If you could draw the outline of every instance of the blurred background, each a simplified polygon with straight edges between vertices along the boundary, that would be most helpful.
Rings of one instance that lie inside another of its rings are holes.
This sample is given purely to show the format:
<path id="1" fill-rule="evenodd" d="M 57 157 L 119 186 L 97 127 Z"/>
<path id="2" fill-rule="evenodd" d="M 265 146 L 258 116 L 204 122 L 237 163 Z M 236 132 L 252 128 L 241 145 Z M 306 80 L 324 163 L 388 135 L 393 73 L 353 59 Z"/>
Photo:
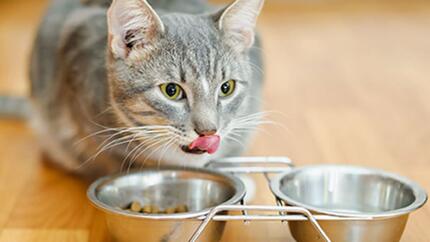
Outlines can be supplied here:
<path id="1" fill-rule="evenodd" d="M 407 176 L 430 190 L 430 0 L 268 0 L 259 22 L 259 29 L 264 43 L 265 65 L 264 71 L 266 78 L 264 104 L 266 110 L 270 111 L 269 118 L 279 124 L 262 126 L 247 153 L 253 155 L 288 155 L 299 165 L 322 163 L 342 163 L 362 165 L 380 168 Z M 0 220 L 0 241 L 67 241 L 103 241 L 104 235 L 102 222 L 85 200 L 85 184 L 54 169 L 40 165 L 41 158 L 37 143 L 28 128 L 20 120 L 0 119 Z M 0 0 L 0 95 L 26 96 L 28 92 L 27 63 L 35 31 L 48 1 L 44 0 Z M 277 227 L 260 225 L 258 234 L 252 233 L 252 226 L 245 229 L 249 233 L 237 233 L 242 226 L 229 226 L 224 241 L 281 241 L 285 232 Z M 413 215 L 402 241 L 425 242 L 430 240 L 430 209 L 428 205 L 424 209 Z M 74 193 L 78 195 L 72 200 L 56 204 L 57 200 Z M 20 194 L 27 194 L 30 200 L 24 201 L 20 200 Z M 40 207 L 32 205 L 41 203 L 54 205 L 52 210 L 48 205 Z M 48 229 L 55 229 L 55 233 L 46 234 Z M 46 215 L 47 209 L 52 214 Z"/>

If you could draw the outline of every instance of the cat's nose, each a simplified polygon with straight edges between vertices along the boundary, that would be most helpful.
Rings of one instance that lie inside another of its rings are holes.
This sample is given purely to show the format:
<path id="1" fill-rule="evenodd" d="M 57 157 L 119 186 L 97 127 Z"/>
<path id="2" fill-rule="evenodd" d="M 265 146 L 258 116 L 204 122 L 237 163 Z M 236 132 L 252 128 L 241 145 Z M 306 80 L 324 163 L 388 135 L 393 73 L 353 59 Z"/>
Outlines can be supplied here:
<path id="1" fill-rule="evenodd" d="M 215 129 L 211 129 L 201 130 L 196 128 L 195 131 L 199 136 L 211 136 L 216 134 L 217 132 L 217 130 Z"/>

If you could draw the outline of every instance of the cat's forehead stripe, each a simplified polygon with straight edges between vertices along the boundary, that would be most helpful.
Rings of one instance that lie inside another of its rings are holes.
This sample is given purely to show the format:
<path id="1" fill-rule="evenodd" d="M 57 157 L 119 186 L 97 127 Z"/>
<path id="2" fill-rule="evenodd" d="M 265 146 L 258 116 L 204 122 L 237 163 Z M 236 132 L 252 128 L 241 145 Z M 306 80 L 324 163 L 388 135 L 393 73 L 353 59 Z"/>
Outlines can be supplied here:
<path id="1" fill-rule="evenodd" d="M 205 79 L 203 79 L 201 83 L 202 83 L 202 88 L 205 95 L 208 95 L 209 93 L 209 89 L 210 91 L 209 86 L 209 84 L 207 80 Z"/>

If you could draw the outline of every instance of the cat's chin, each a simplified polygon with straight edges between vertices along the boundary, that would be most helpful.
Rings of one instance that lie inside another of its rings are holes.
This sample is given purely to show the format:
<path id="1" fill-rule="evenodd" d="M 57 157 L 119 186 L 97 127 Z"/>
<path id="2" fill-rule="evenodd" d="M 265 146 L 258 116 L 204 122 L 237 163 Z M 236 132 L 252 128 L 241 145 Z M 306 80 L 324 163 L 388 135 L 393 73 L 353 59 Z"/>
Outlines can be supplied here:
<path id="1" fill-rule="evenodd" d="M 190 149 L 188 146 L 184 145 L 180 147 L 182 148 L 181 149 L 184 153 L 188 154 L 197 155 L 202 155 L 207 153 L 207 151 L 205 151 L 198 149 L 194 148 L 196 149 Z"/>
<path id="2" fill-rule="evenodd" d="M 164 166 L 175 166 L 198 167 L 202 167 L 213 157 L 206 152 L 199 154 L 195 154 L 183 151 L 181 147 L 174 147 L 176 148 L 171 148 L 157 152 L 147 154 L 151 156 L 146 159 L 156 162 L 158 166 L 159 165 Z M 142 157 L 146 157 L 143 154 Z M 148 162 L 142 161 L 146 163 Z"/>

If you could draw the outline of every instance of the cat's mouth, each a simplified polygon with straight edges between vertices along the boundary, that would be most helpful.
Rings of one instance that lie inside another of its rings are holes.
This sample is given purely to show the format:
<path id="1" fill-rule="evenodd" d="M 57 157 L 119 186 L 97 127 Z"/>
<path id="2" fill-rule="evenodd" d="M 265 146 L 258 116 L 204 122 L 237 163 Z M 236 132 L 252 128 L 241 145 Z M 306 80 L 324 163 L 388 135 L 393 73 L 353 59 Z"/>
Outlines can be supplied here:
<path id="1" fill-rule="evenodd" d="M 209 135 L 205 136 L 201 136 L 195 139 L 192 143 L 187 146 L 182 146 L 182 150 L 187 153 L 196 154 L 205 154 L 203 153 L 213 154 L 218 150 L 220 143 L 221 139 L 219 135 Z"/>
<path id="2" fill-rule="evenodd" d="M 207 151 L 203 150 L 201 150 L 197 148 L 190 149 L 189 146 L 184 145 L 180 147 L 182 148 L 181 149 L 185 152 L 191 154 L 201 155 L 202 154 L 207 153 Z"/>

